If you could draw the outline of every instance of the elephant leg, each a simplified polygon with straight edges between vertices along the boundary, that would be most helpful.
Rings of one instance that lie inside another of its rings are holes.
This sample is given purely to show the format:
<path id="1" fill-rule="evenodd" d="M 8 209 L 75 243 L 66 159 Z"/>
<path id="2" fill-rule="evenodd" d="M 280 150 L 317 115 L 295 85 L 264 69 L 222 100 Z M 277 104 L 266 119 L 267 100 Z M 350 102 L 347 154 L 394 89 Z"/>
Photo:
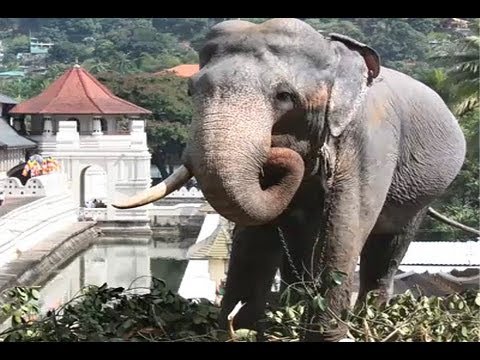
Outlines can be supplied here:
<path id="1" fill-rule="evenodd" d="M 393 294 L 394 278 L 400 264 L 416 234 L 421 224 L 428 209 L 425 207 L 407 221 L 406 219 L 406 224 L 398 233 L 392 234 L 377 234 L 374 232 L 370 235 L 361 253 L 360 268 L 360 286 L 357 304 L 363 302 L 368 292 L 375 291 L 378 293 L 380 302 L 385 302 L 389 300 Z"/>
<path id="2" fill-rule="evenodd" d="M 318 266 L 315 270 L 317 293 L 324 298 L 323 306 L 319 305 L 313 306 L 309 315 L 305 319 L 308 330 L 305 335 L 305 341 L 337 341 L 346 335 L 348 327 L 341 319 L 345 313 L 351 306 L 351 296 L 354 273 L 361 251 L 368 237 L 375 225 L 384 205 L 395 167 L 395 163 L 386 158 L 367 158 L 362 166 L 358 165 L 362 157 L 356 157 L 354 151 L 341 153 L 337 161 L 336 170 L 325 205 L 325 215 L 323 219 L 323 229 L 322 241 L 319 241 L 315 250 L 316 257 L 315 261 Z M 379 154 L 380 150 L 372 153 Z"/>
<path id="3" fill-rule="evenodd" d="M 241 227 L 237 226 L 234 231 L 232 249 L 227 277 L 225 294 L 222 300 L 220 318 L 220 325 L 224 330 L 227 326 L 227 316 L 239 301 L 246 304 L 235 317 L 233 324 L 235 329 L 242 328 L 257 329 L 258 322 L 263 316 L 265 309 L 267 298 L 272 286 L 276 270 L 280 266 L 282 253 L 277 229 L 271 226 Z"/>
<path id="4" fill-rule="evenodd" d="M 342 198 L 335 196 L 334 200 L 338 207 L 333 209 L 326 227 L 325 240 L 317 245 L 316 253 L 320 254 L 316 262 L 319 266 L 315 273 L 317 277 L 316 284 L 316 292 L 325 299 L 326 308 L 322 309 L 318 307 L 312 309 L 305 319 L 307 331 L 305 335 L 305 341 L 337 341 L 346 336 L 348 329 L 345 323 L 341 321 L 342 314 L 351 307 L 351 296 L 353 279 L 358 257 L 367 238 L 376 221 L 376 215 L 380 212 L 381 208 L 379 204 L 361 204 L 354 190 L 341 191 Z M 339 282 L 338 275 L 342 276 Z"/>

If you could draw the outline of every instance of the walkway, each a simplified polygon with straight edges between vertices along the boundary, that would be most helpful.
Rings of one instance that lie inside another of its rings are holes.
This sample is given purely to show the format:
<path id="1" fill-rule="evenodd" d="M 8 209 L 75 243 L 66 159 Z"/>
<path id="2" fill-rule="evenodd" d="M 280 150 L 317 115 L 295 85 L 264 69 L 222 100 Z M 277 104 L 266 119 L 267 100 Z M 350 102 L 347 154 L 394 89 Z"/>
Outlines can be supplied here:
<path id="1" fill-rule="evenodd" d="M 79 252 L 88 248 L 96 237 L 97 231 L 94 227 L 94 222 L 83 222 L 79 223 L 73 223 L 60 230 L 53 233 L 44 240 L 34 246 L 24 253 L 20 253 L 18 258 L 0 267 L 0 292 L 8 288 L 19 284 L 25 286 L 29 286 L 36 285 L 40 282 L 45 281 L 46 277 L 51 276 L 52 272 L 57 269 Z"/>
<path id="2" fill-rule="evenodd" d="M 41 197 L 26 197 L 24 198 L 7 198 L 4 202 L 0 207 L 0 217 L 4 216 L 5 215 L 9 212 L 16 209 L 17 208 L 28 204 L 39 199 Z"/>

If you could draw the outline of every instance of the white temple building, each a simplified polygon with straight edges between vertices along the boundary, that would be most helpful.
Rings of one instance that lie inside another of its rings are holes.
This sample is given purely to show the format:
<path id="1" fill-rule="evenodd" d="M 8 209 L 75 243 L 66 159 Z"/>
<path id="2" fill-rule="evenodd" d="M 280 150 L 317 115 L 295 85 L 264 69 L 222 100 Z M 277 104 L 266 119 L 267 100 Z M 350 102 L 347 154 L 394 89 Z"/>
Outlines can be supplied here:
<path id="1" fill-rule="evenodd" d="M 16 129 L 27 128 L 30 138 L 37 143 L 39 155 L 57 158 L 68 189 L 72 192 L 74 202 L 78 204 L 80 217 L 86 209 L 96 220 L 148 222 L 147 206 L 126 210 L 115 209 L 111 204 L 124 197 L 128 197 L 151 186 L 150 167 L 151 154 L 148 150 L 145 128 L 146 118 L 152 112 L 117 97 L 82 67 L 76 65 L 68 70 L 39 95 L 17 105 L 8 112 L 14 117 L 13 124 Z M 91 209 L 92 205 L 98 203 L 102 206 Z"/>

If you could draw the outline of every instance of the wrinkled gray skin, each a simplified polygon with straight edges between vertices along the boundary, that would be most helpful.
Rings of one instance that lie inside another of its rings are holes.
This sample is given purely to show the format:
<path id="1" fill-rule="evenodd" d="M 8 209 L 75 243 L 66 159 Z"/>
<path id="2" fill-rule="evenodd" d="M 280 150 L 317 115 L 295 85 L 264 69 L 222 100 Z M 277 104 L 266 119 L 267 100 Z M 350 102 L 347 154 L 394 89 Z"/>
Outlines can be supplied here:
<path id="1" fill-rule="evenodd" d="M 241 21 L 229 21 L 218 24 L 212 29 L 200 54 L 201 71 L 191 79 L 189 90 L 194 100 L 196 112 L 189 141 L 184 156 L 185 165 L 195 176 L 208 201 L 220 214 L 236 223 L 226 290 L 222 305 L 222 323 L 238 301 L 247 302 L 235 319 L 234 327 L 253 328 L 263 312 L 276 267 L 281 267 L 283 281 L 297 281 L 287 261 L 279 236 L 279 227 L 285 237 L 296 268 L 308 280 L 308 274 L 328 274 L 331 269 L 349 274 L 345 282 L 326 294 L 330 308 L 338 314 L 349 306 L 352 279 L 358 257 L 361 257 L 361 299 L 368 291 L 377 290 L 387 299 L 391 294 L 394 275 L 430 203 L 443 193 L 459 172 L 465 157 L 465 141 L 457 121 L 437 94 L 428 87 L 401 73 L 380 66 L 380 60 L 375 51 L 350 39 L 325 38 L 304 22 L 292 19 L 274 19 L 259 25 Z M 311 330 L 305 340 L 333 341 L 345 336 L 346 328 L 328 325 L 329 316 L 312 319 L 327 330 L 322 334 Z M 323 145 L 329 156 L 320 157 L 320 168 L 316 171 L 316 154 Z"/>

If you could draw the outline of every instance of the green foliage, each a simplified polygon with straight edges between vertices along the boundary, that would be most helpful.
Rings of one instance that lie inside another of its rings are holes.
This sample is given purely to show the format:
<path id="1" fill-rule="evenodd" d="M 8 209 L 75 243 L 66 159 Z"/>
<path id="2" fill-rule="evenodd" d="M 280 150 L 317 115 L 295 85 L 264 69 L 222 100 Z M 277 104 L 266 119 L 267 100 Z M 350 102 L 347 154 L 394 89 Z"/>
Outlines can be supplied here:
<path id="1" fill-rule="evenodd" d="M 258 341 L 258 333 L 245 329 L 234 329 L 233 339 L 224 331 L 220 330 L 218 324 L 219 308 L 205 299 L 187 300 L 169 290 L 164 281 L 152 278 L 152 288 L 111 288 L 106 285 L 85 287 L 74 299 L 58 308 L 50 310 L 44 315 L 40 315 L 38 306 L 39 294 L 35 289 L 17 287 L 9 290 L 4 298 L 3 313 L 11 318 L 11 326 L 0 334 L 0 341 L 10 342 L 21 341 L 81 342 L 88 341 L 131 341 L 135 342 L 190 341 Z M 444 297 L 415 297 L 408 291 L 404 294 L 396 296 L 387 304 L 378 302 L 376 293 L 370 293 L 364 302 L 354 310 L 347 312 L 341 321 L 348 326 L 348 336 L 359 342 L 379 342 L 394 341 L 398 342 L 465 341 L 480 341 L 480 292 L 468 291 L 462 294 L 454 294 Z M 307 308 L 308 290 L 304 289 L 302 297 L 296 302 L 283 300 L 281 304 L 266 311 L 263 322 L 266 329 L 262 337 L 267 341 L 274 342 L 299 341 L 304 328 L 302 324 Z M 325 312 L 329 310 L 322 296 L 315 294 L 313 298 L 316 302 L 316 312 Z"/>
<path id="2" fill-rule="evenodd" d="M 415 30 L 421 32 L 425 34 L 428 34 L 439 29 L 441 21 L 441 19 L 437 18 L 408 18 L 406 20 L 411 27 Z"/>
<path id="3" fill-rule="evenodd" d="M 7 317 L 11 318 L 11 326 L 14 327 L 31 322 L 38 315 L 39 309 L 38 303 L 39 297 L 38 289 L 32 288 L 15 287 L 2 294 L 0 301 L 4 303 L 1 308 L 1 318 Z"/>
<path id="4" fill-rule="evenodd" d="M 19 53 L 28 52 L 30 43 L 29 37 L 24 35 L 20 35 L 4 41 L 5 43 L 5 55 L 12 55 L 16 56 L 18 52 Z"/>
<path id="5" fill-rule="evenodd" d="M 50 50 L 48 55 L 49 61 L 54 62 L 74 64 L 77 60 L 81 62 L 89 58 L 95 49 L 81 43 L 72 43 L 68 41 L 61 41 L 56 43 Z"/>
<path id="6" fill-rule="evenodd" d="M 430 297 L 422 296 L 416 299 L 410 291 L 394 297 L 388 304 L 378 302 L 377 295 L 373 292 L 367 295 L 367 299 L 354 310 L 348 312 L 344 319 L 338 319 L 347 325 L 349 331 L 348 336 L 358 342 L 382 342 L 393 341 L 397 342 L 480 341 L 480 292 L 470 291 L 460 294 L 454 294 L 444 297 Z M 272 311 L 267 311 L 267 331 L 266 338 L 270 341 L 298 341 L 301 337 L 303 316 L 306 310 L 303 303 L 285 304 Z M 323 305 L 317 307 L 321 312 L 326 310 Z"/>
<path id="7" fill-rule="evenodd" d="M 384 60 L 384 64 L 388 66 L 390 62 L 399 61 L 413 61 L 424 58 L 428 46 L 425 35 L 411 27 L 408 23 L 399 19 L 382 19 L 377 24 L 369 40 L 371 46 L 377 49 Z"/>
<path id="8" fill-rule="evenodd" d="M 330 33 L 340 33 L 351 37 L 359 41 L 364 42 L 368 42 L 364 34 L 358 25 L 347 20 L 337 19 L 306 19 L 306 22 L 316 29 L 320 31 L 326 35 Z"/>
<path id="9" fill-rule="evenodd" d="M 426 84 L 436 90 L 443 99 L 456 115 L 462 128 L 467 144 L 467 152 L 465 161 L 460 173 L 452 184 L 443 198 L 434 205 L 446 215 L 462 223 L 475 228 L 479 228 L 480 224 L 478 213 L 480 206 L 478 193 L 479 185 L 479 145 L 480 141 L 479 134 L 479 126 L 480 110 L 478 101 L 480 88 L 479 65 L 480 38 L 478 34 L 479 22 L 475 21 L 472 25 L 474 35 L 460 39 L 455 45 L 446 51 L 437 49 L 436 56 L 431 57 L 436 65 L 441 66 L 424 72 L 420 78 Z M 449 233 L 452 239 L 468 239 L 472 236 L 458 231 L 442 223 L 428 219 L 422 228 Z"/>
<path id="10" fill-rule="evenodd" d="M 173 75 L 166 75 L 162 76 L 145 74 L 134 74 L 126 76 L 121 76 L 111 72 L 109 73 L 99 74 L 97 78 L 102 82 L 114 93 L 118 96 L 150 110 L 154 113 L 154 119 L 157 121 L 176 121 L 186 125 L 190 122 L 192 114 L 192 107 L 191 100 L 187 94 L 187 79 L 177 77 Z"/>
<path id="11" fill-rule="evenodd" d="M 365 303 L 350 319 L 350 332 L 356 340 L 364 341 L 448 342 L 480 341 L 480 292 L 468 291 L 463 294 L 454 294 L 444 298 L 423 296 L 416 299 L 408 290 L 404 295 L 396 297 L 387 305 L 376 305 L 375 294 L 369 294 Z"/>
<path id="12" fill-rule="evenodd" d="M 219 309 L 207 301 L 186 300 L 170 291 L 162 280 L 153 279 L 151 289 L 143 289 L 147 292 L 141 295 L 133 293 L 139 288 L 110 288 L 105 284 L 99 287 L 91 286 L 84 289 L 80 295 L 58 309 L 51 310 L 44 316 L 38 315 L 38 306 L 32 313 L 38 316 L 38 321 L 25 320 L 32 310 L 23 304 L 28 298 L 29 290 L 24 288 L 15 288 L 16 293 L 10 297 L 12 302 L 4 305 L 9 310 L 13 317 L 12 326 L 0 335 L 2 341 L 67 341 L 71 342 L 94 341 L 203 341 L 219 337 L 217 321 Z M 23 307 L 18 309 L 20 303 Z"/>
<path id="13" fill-rule="evenodd" d="M 98 79 L 102 82 L 118 96 L 152 111 L 154 117 L 148 121 L 147 126 L 148 141 L 151 148 L 156 151 L 158 146 L 166 153 L 180 155 L 186 143 L 188 136 L 188 128 L 192 115 L 192 107 L 191 100 L 187 94 L 187 79 L 177 77 L 171 74 L 163 75 L 135 74 L 126 76 L 119 76 L 114 73 L 99 74 Z"/>
<path id="14" fill-rule="evenodd" d="M 442 67 L 448 76 L 448 84 L 450 88 L 449 95 L 447 99 L 453 110 L 459 116 L 463 115 L 478 108 L 479 104 L 480 90 L 479 64 L 480 42 L 480 21 L 476 20 L 471 26 L 473 35 L 462 38 L 453 46 L 446 51 L 436 53 L 432 58 L 437 64 Z"/>
<path id="15" fill-rule="evenodd" d="M 44 75 L 28 75 L 22 80 L 0 80 L 0 91 L 21 101 L 37 94 L 53 80 L 51 69 L 63 69 L 77 60 L 96 76 L 100 76 L 116 95 L 153 111 L 153 118 L 148 125 L 148 137 L 152 147 L 158 145 L 166 152 L 180 153 L 184 146 L 192 113 L 191 102 L 186 93 L 186 79 L 178 79 L 173 76 L 150 76 L 144 73 L 153 73 L 184 63 L 198 63 L 198 51 L 209 28 L 215 24 L 230 18 L 7 18 L 0 20 L 0 36 L 6 49 L 2 66 L 4 70 L 19 70 L 20 62 L 16 58 L 16 53 L 28 51 L 28 36 L 30 32 L 41 40 L 56 42 L 48 57 L 48 73 Z M 425 83 L 436 90 L 458 117 L 467 139 L 467 158 L 461 172 L 443 199 L 435 204 L 442 212 L 473 227 L 479 227 L 478 215 L 479 208 L 478 197 L 478 156 L 479 56 L 479 38 L 478 19 L 469 19 L 471 24 L 470 35 L 466 36 L 461 32 L 443 27 L 446 19 L 434 18 L 302 18 L 321 33 L 337 32 L 350 36 L 375 48 L 381 56 L 382 64 L 404 72 Z M 436 221 L 427 219 L 422 228 L 434 231 L 448 231 L 452 239 L 462 239 L 468 236 Z M 268 18 L 243 18 L 254 23 L 264 22 Z"/>
<path id="16" fill-rule="evenodd" d="M 152 122 L 148 124 L 147 129 L 148 140 L 149 144 L 152 148 L 158 146 L 165 152 L 167 153 L 180 155 L 187 141 L 189 133 L 189 127 L 178 122 Z"/>

